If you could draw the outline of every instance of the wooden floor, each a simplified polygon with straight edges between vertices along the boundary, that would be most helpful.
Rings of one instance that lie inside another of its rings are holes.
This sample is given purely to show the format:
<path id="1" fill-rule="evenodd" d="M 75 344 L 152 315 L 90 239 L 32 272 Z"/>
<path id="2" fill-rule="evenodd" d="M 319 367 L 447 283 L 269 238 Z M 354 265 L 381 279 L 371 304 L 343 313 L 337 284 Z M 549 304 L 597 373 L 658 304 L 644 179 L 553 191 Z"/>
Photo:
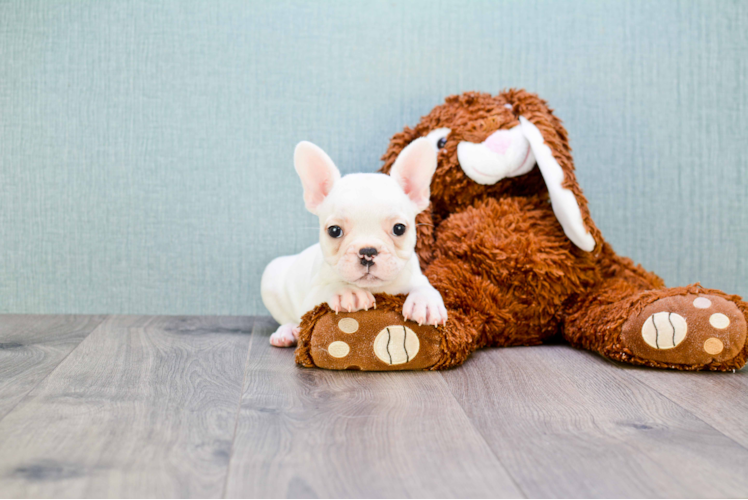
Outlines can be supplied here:
<path id="1" fill-rule="evenodd" d="M 326 371 L 296 367 L 292 350 L 269 347 L 268 337 L 275 325 L 270 319 L 243 317 L 0 316 L 0 497 L 744 497 L 748 496 L 748 370 L 726 374 L 669 372 L 628 367 L 561 345 L 480 351 L 462 367 L 448 372 L 371 373 Z"/>

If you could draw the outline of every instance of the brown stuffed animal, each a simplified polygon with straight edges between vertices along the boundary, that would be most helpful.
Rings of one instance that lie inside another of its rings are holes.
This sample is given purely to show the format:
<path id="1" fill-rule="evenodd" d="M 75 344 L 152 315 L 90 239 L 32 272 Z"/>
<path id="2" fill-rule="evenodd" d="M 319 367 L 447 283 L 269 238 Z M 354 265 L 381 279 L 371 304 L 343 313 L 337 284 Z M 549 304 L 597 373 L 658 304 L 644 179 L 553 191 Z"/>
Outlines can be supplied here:
<path id="1" fill-rule="evenodd" d="M 438 150 L 438 166 L 431 185 L 431 206 L 419 216 L 417 253 L 427 278 L 442 294 L 450 316 L 446 327 L 421 327 L 400 316 L 404 297 L 377 296 L 378 310 L 336 315 L 324 304 L 304 316 L 297 352 L 298 364 L 335 369 L 389 370 L 398 369 L 439 369 L 460 365 L 473 350 L 488 346 L 538 345 L 559 334 L 574 346 L 592 350 L 614 360 L 660 368 L 727 371 L 742 368 L 748 356 L 746 317 L 748 306 L 740 297 L 694 285 L 666 289 L 662 279 L 614 252 L 595 225 L 576 179 L 566 131 L 542 98 L 522 90 L 511 90 L 495 95 L 471 92 L 449 97 L 425 116 L 415 128 L 407 127 L 392 138 L 381 170 L 387 174 L 401 150 L 416 138 L 427 136 Z"/>

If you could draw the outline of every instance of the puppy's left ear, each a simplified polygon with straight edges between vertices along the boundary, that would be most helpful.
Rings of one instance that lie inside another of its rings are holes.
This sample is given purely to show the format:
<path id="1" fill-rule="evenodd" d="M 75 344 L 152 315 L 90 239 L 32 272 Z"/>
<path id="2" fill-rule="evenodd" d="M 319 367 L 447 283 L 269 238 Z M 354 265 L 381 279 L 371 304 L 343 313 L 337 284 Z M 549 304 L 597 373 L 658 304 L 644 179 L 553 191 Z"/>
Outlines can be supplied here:
<path id="1" fill-rule="evenodd" d="M 307 210 L 314 214 L 318 213 L 317 209 L 331 191 L 333 186 L 341 177 L 339 171 L 330 158 L 321 148 L 308 141 L 302 141 L 295 147 L 294 158 L 295 168 L 302 182 L 304 190 L 304 199 Z"/>
<path id="2" fill-rule="evenodd" d="M 419 138 L 410 143 L 398 156 L 391 170 L 390 174 L 403 189 L 405 193 L 416 206 L 419 213 L 430 205 L 430 184 L 437 165 L 437 153 L 434 147 L 427 138 Z"/>

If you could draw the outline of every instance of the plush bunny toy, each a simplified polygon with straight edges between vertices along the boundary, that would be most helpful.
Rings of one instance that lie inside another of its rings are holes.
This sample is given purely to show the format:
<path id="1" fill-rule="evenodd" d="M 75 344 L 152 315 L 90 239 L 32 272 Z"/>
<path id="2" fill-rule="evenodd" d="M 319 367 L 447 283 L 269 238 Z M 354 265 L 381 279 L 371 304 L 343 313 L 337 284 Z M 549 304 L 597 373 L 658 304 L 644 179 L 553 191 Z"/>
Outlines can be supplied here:
<path id="1" fill-rule="evenodd" d="M 473 350 L 488 346 L 538 345 L 559 334 L 573 345 L 622 362 L 661 368 L 728 371 L 744 366 L 748 353 L 746 338 L 748 306 L 740 297 L 694 285 L 667 289 L 660 278 L 614 252 L 595 225 L 575 176 L 566 130 L 541 98 L 523 90 L 509 90 L 496 95 L 472 92 L 450 97 L 424 117 L 415 128 L 407 127 L 391 139 L 382 171 L 388 173 L 402 149 L 418 137 L 428 137 L 438 151 L 438 166 L 431 185 L 431 206 L 418 217 L 418 255 L 426 276 L 443 296 L 450 318 L 446 326 L 436 328 L 417 325 L 400 317 L 403 297 L 377 296 L 378 309 L 336 315 L 321 304 L 303 318 L 296 361 L 302 365 L 336 369 L 386 370 L 447 368 L 461 364 Z M 331 356 L 326 347 L 333 341 L 350 344 L 349 354 L 343 357 Z"/>

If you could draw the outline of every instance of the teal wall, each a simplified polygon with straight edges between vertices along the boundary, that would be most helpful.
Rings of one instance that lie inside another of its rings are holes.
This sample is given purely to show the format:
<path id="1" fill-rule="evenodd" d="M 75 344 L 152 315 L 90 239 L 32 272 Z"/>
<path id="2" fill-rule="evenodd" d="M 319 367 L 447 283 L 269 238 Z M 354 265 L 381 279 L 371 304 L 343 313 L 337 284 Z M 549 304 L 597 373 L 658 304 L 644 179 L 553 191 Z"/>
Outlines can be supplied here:
<path id="1" fill-rule="evenodd" d="M 300 186 L 292 167 L 293 145 L 304 138 L 322 146 L 345 172 L 376 170 L 391 135 L 407 124 L 414 124 L 446 95 L 472 89 L 495 92 L 509 86 L 529 88 L 547 98 L 569 130 L 580 179 L 596 222 L 616 249 L 661 274 L 671 286 L 695 282 L 748 296 L 748 2 L 715 1 L 567 2 L 416 1 L 262 2 L 217 1 L 0 1 L 0 312 L 264 314 L 258 287 L 263 266 L 274 256 L 297 251 L 316 241 L 316 220 L 304 211 Z"/>

